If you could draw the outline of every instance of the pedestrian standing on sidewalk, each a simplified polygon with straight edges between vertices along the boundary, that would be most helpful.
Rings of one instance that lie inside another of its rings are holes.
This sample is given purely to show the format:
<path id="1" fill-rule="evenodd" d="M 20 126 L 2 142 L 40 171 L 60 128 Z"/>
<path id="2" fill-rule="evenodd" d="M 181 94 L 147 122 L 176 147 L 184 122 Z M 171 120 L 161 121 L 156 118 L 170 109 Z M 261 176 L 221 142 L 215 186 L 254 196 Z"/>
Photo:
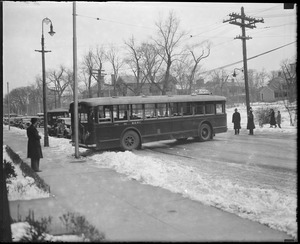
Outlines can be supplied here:
<path id="1" fill-rule="evenodd" d="M 277 125 L 276 127 L 275 113 L 273 109 L 271 109 L 270 112 L 270 128 L 273 128 L 274 125 L 276 129 Z"/>
<path id="2" fill-rule="evenodd" d="M 276 117 L 276 121 L 277 123 L 279 128 L 281 128 L 281 114 L 279 110 Z"/>
<path id="3" fill-rule="evenodd" d="M 247 127 L 248 130 L 249 128 L 249 135 L 254 135 L 253 133 L 253 129 L 255 129 L 254 118 L 251 106 L 250 108 L 248 116 Z"/>
<path id="4" fill-rule="evenodd" d="M 41 137 L 38 132 L 37 127 L 38 123 L 38 119 L 36 118 L 31 118 L 31 124 L 27 129 L 28 142 L 27 149 L 27 157 L 31 159 L 31 168 L 36 172 L 41 172 L 39 168 L 40 157 L 41 158 L 43 158 L 40 141 Z"/>
<path id="5" fill-rule="evenodd" d="M 235 136 L 236 135 L 240 134 L 239 133 L 240 128 L 241 129 L 240 121 L 241 121 L 240 113 L 237 110 L 237 108 L 235 108 L 235 111 L 232 116 L 232 123 L 234 123 Z"/>

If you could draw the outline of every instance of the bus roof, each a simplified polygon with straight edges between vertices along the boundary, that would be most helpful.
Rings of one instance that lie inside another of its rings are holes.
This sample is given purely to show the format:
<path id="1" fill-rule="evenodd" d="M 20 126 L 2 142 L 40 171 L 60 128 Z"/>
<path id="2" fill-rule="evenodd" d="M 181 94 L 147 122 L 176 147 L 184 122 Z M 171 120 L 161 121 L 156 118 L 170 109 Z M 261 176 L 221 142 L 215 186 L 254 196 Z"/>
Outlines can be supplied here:
<path id="1" fill-rule="evenodd" d="M 94 107 L 92 106 L 107 105 L 117 105 L 134 104 L 155 103 L 159 103 L 182 102 L 188 102 L 211 101 L 226 101 L 226 98 L 223 96 L 196 94 L 198 95 L 174 95 L 170 96 L 166 95 L 156 96 L 133 96 L 111 97 L 102 97 L 92 98 L 80 99 L 78 102 L 79 104 Z M 70 103 L 73 104 L 74 102 Z"/>

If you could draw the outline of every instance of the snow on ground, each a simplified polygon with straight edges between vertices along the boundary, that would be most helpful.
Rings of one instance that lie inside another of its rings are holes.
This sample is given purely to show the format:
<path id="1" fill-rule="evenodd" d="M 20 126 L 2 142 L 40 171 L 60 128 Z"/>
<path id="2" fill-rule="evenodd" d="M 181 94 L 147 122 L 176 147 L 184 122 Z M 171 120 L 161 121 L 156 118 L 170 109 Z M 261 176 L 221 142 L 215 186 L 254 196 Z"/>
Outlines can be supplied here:
<path id="1" fill-rule="evenodd" d="M 8 191 L 9 191 L 8 198 L 9 201 L 18 200 L 27 200 L 39 198 L 46 198 L 50 196 L 51 195 L 47 192 L 39 188 L 35 185 L 35 181 L 32 177 L 26 176 L 23 175 L 22 171 L 19 166 L 20 165 L 14 164 L 13 164 L 15 172 L 17 176 L 18 177 L 14 177 L 10 178 L 11 183 L 7 185 Z M 3 160 L 6 160 L 6 162 L 12 162 L 11 158 L 9 156 L 6 151 L 6 145 L 3 145 Z"/>
<path id="2" fill-rule="evenodd" d="M 180 193 L 185 197 L 198 201 L 211 206 L 215 206 L 221 209 L 238 215 L 267 225 L 272 228 L 285 232 L 297 238 L 296 210 L 297 204 L 297 195 L 282 194 L 282 192 L 278 192 L 274 185 L 274 189 L 266 189 L 241 185 L 231 179 L 226 179 L 216 178 L 204 172 L 195 171 L 193 167 L 184 166 L 177 162 L 167 162 L 156 157 L 136 155 L 132 152 L 106 152 L 89 156 L 94 167 L 104 167 L 113 169 L 120 173 L 127 175 L 128 178 L 137 180 L 144 184 L 162 187 L 176 193 Z M 258 104 L 250 104 L 254 111 L 254 116 L 257 108 L 263 106 L 274 107 L 276 114 L 278 109 L 282 112 L 282 129 L 278 128 L 269 128 L 269 124 L 260 128 L 256 119 L 255 123 L 256 127 L 253 134 L 269 134 L 278 133 L 297 134 L 297 128 L 290 125 L 288 114 L 281 103 L 271 104 Z M 74 156 L 74 147 L 72 147 L 68 140 L 60 138 L 49 137 L 49 141 L 50 147 L 42 150 L 50 150 L 61 155 L 62 161 L 67 158 Z M 237 106 L 242 118 L 241 124 L 242 130 L 246 128 L 247 120 L 246 107 L 242 105 Z M 231 120 L 235 107 L 227 108 L 227 121 L 228 129 L 232 130 L 233 126 Z M 11 127 L 12 131 L 26 137 L 26 131 Z M 80 148 L 81 154 L 85 149 Z M 9 126 L 4 126 L 5 130 Z"/>

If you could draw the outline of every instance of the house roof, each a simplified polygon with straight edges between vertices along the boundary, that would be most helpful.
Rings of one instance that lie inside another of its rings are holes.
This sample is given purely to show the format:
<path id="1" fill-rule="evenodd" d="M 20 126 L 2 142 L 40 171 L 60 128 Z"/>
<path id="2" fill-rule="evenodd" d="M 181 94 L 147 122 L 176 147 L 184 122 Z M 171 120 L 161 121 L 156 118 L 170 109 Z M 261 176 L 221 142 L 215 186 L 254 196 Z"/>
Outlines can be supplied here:
<path id="1" fill-rule="evenodd" d="M 281 88 L 281 85 L 286 83 L 285 79 L 281 77 L 277 77 L 273 78 L 273 79 L 269 81 L 268 86 L 269 88 L 273 90 L 277 90 Z"/>

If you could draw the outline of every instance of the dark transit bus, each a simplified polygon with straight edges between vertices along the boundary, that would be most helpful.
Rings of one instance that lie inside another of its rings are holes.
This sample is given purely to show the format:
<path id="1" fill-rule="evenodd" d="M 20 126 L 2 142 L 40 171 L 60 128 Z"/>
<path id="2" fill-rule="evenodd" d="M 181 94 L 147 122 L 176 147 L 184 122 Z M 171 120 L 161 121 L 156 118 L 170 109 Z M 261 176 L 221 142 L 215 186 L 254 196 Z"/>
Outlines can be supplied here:
<path id="1" fill-rule="evenodd" d="M 190 137 L 196 138 L 200 141 L 206 141 L 211 140 L 216 133 L 227 132 L 227 117 L 225 108 L 226 98 L 222 96 L 206 95 L 177 95 L 169 96 L 167 95 L 163 96 L 136 96 L 114 97 L 101 97 L 84 99 L 78 100 L 78 110 L 79 128 L 78 135 L 79 147 L 90 148 L 97 150 L 116 148 L 121 148 L 124 150 L 131 150 L 141 148 L 142 143 L 169 139 L 186 140 Z M 74 136 L 74 101 L 70 105 L 72 129 L 72 140 L 73 146 L 75 141 Z"/>

